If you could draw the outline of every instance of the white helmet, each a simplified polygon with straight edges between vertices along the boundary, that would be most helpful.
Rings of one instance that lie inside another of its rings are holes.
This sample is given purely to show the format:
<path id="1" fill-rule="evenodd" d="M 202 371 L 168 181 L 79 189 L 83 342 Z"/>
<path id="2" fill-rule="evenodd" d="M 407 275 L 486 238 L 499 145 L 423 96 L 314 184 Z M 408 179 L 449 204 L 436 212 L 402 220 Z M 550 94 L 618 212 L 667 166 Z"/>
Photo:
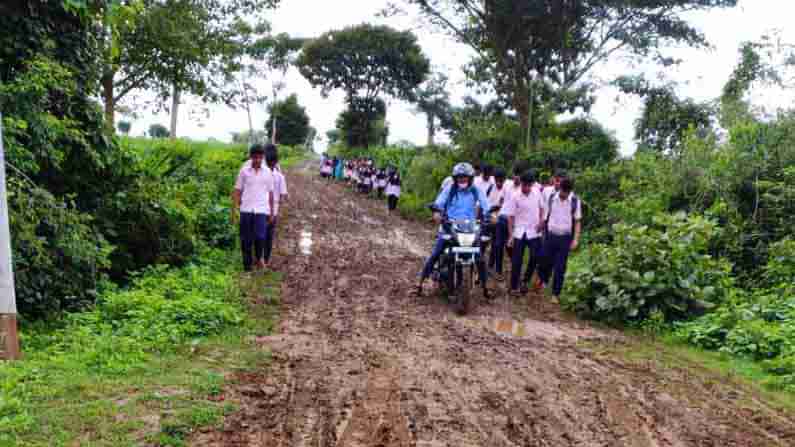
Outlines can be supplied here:
<path id="1" fill-rule="evenodd" d="M 456 164 L 453 168 L 452 175 L 453 178 L 461 176 L 467 176 L 473 178 L 475 174 L 472 165 L 468 163 L 464 162 L 465 163 L 460 163 Z"/>

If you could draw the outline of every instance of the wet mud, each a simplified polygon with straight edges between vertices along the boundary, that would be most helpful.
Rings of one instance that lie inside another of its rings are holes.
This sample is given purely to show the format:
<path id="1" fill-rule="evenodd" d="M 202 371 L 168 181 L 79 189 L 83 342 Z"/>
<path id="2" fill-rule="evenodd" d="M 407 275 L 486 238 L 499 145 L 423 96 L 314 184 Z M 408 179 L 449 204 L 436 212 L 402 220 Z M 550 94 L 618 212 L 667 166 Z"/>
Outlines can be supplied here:
<path id="1" fill-rule="evenodd" d="M 457 316 L 443 298 L 429 291 L 422 298 L 412 295 L 417 273 L 433 242 L 433 225 L 409 222 L 387 212 L 385 203 L 365 198 L 338 184 L 329 185 L 314 175 L 314 164 L 289 172 L 291 216 L 288 227 L 280 227 L 274 268 L 284 272 L 281 319 L 276 334 L 256 340 L 262 348 L 272 351 L 273 360 L 266 370 L 238 374 L 230 391 L 241 402 L 239 411 L 227 417 L 221 429 L 197 435 L 190 444 L 222 446 L 390 447 L 473 446 L 795 446 L 795 417 L 765 405 L 747 389 L 723 379 L 676 368 L 664 369 L 602 355 L 598 347 L 623 343 L 622 335 L 566 316 L 542 297 L 508 298 L 504 284 L 491 283 L 498 292 L 490 303 L 479 299 L 468 316 Z"/>

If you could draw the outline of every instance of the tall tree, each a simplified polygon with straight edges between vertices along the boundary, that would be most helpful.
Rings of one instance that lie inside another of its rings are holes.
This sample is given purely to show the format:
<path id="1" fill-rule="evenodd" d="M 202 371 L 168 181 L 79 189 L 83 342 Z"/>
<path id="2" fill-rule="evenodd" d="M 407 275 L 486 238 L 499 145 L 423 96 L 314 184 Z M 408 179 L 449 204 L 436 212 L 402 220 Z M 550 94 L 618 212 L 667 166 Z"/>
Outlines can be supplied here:
<path id="1" fill-rule="evenodd" d="M 641 77 L 622 77 L 615 82 L 623 93 L 639 95 L 644 101 L 642 114 L 635 123 L 635 138 L 639 143 L 641 149 L 649 149 L 663 153 L 672 154 L 678 153 L 687 134 L 691 129 L 702 133 L 711 130 L 714 113 L 713 107 L 706 103 L 700 103 L 688 98 L 682 99 L 677 96 L 673 83 L 660 86 L 654 86 Z"/>
<path id="2" fill-rule="evenodd" d="M 660 53 L 661 46 L 669 45 L 706 46 L 705 36 L 683 18 L 683 13 L 737 5 L 735 0 L 662 0 L 648 1 L 626 0 L 539 0 L 525 1 L 501 0 L 405 0 L 409 4 L 416 5 L 432 23 L 451 33 L 455 38 L 473 48 L 477 54 L 474 71 L 476 81 L 488 80 L 497 94 L 505 96 L 519 115 L 521 126 L 527 136 L 527 146 L 534 146 L 537 139 L 533 117 L 538 106 L 536 89 L 549 85 L 555 93 L 550 109 L 557 110 L 566 107 L 565 102 L 581 95 L 589 90 L 588 76 L 595 66 L 620 51 L 642 57 L 652 56 L 666 63 L 674 62 Z M 577 100 L 572 103 L 577 106 L 581 101 Z"/>
<path id="3" fill-rule="evenodd" d="M 220 101 L 220 90 L 224 83 L 224 75 L 240 69 L 238 55 L 242 50 L 240 43 L 246 39 L 241 33 L 251 31 L 251 27 L 241 26 L 244 17 L 257 17 L 264 9 L 274 6 L 278 0 L 255 2 L 248 0 L 126 0 L 111 2 L 102 15 L 104 66 L 102 73 L 103 97 L 107 126 L 113 128 L 116 105 L 134 90 L 154 90 L 160 101 L 157 107 L 171 110 L 173 116 L 177 115 L 181 93 L 196 94 L 209 101 Z M 162 106 L 171 97 L 171 107 Z"/>
<path id="4" fill-rule="evenodd" d="M 438 73 L 423 84 L 416 92 L 417 109 L 426 115 L 427 145 L 432 147 L 435 143 L 435 136 L 436 132 L 439 128 L 438 119 L 444 121 L 451 110 L 451 106 L 449 98 L 449 94 L 446 89 L 448 79 L 444 74 Z"/>
<path id="5" fill-rule="evenodd" d="M 416 36 L 409 32 L 400 32 L 386 26 L 364 24 L 335 31 L 328 32 L 306 44 L 297 62 L 300 72 L 313 86 L 321 88 L 324 95 L 337 88 L 345 92 L 350 114 L 364 120 L 372 120 L 377 114 L 378 98 L 383 95 L 411 101 L 415 99 L 414 91 L 425 79 L 429 71 L 429 62 L 418 45 Z M 370 129 L 370 121 L 365 121 L 359 127 L 363 129 Z M 366 139 L 361 143 L 367 146 L 371 143 Z M 364 131 L 365 138 L 371 133 Z"/>
<path id="6" fill-rule="evenodd" d="M 270 117 L 265 124 L 265 129 L 271 141 L 276 141 L 280 144 L 291 146 L 298 146 L 304 144 L 310 132 L 309 117 L 304 107 L 300 106 L 297 96 L 294 94 L 288 97 L 284 100 L 271 105 L 270 110 Z M 276 132 L 275 139 L 273 134 L 274 128 Z M 277 116 L 275 128 L 273 123 Z"/>

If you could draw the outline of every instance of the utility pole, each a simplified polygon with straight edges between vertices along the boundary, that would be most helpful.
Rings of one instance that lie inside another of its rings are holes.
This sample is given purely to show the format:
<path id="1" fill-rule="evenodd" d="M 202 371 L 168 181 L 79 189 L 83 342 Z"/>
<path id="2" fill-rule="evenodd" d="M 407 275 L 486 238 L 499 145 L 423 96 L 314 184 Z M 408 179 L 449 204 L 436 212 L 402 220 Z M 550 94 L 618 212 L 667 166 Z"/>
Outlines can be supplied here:
<path id="1" fill-rule="evenodd" d="M 13 272 L 11 258 L 11 246 L 6 188 L 4 150 L 3 145 L 2 112 L 0 112 L 0 359 L 18 359 L 20 355 L 16 316 L 17 312 Z"/>

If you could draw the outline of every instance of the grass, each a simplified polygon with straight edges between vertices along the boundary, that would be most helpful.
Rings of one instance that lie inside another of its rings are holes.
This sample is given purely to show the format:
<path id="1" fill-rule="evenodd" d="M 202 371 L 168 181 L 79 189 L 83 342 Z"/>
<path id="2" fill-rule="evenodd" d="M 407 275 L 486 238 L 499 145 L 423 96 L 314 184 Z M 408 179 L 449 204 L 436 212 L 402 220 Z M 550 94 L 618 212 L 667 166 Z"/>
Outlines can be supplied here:
<path id="1" fill-rule="evenodd" d="M 17 383 L 16 387 L 26 389 L 17 400 L 16 409 L 0 413 L 0 445 L 51 446 L 71 445 L 120 446 L 147 444 L 175 446 L 183 445 L 185 439 L 201 427 L 211 427 L 222 423 L 224 415 L 235 410 L 235 403 L 226 401 L 222 392 L 233 372 L 266 367 L 270 358 L 269 353 L 256 346 L 253 338 L 271 333 L 276 322 L 280 275 L 271 273 L 250 278 L 241 276 L 241 288 L 252 304 L 243 325 L 230 328 L 215 336 L 187 343 L 175 350 L 149 356 L 128 374 L 97 373 L 84 366 L 80 357 L 67 355 L 52 360 L 61 364 L 57 367 L 72 373 L 54 380 L 40 383 Z M 35 371 L 27 370 L 26 359 L 12 365 L 27 378 L 35 377 Z M 9 364 L 0 369 L 0 380 L 10 378 L 2 374 L 9 370 Z"/>
<path id="2" fill-rule="evenodd" d="M 610 346 L 599 345 L 591 346 L 602 355 L 614 356 L 629 363 L 647 365 L 650 361 L 656 370 L 686 370 L 709 382 L 724 383 L 735 383 L 750 391 L 753 396 L 775 408 L 790 412 L 795 411 L 795 393 L 788 392 L 772 384 L 775 377 L 765 371 L 759 363 L 749 359 L 738 358 L 722 353 L 708 351 L 687 345 L 666 335 L 651 338 L 647 335 L 629 334 L 630 343 Z"/>
<path id="3" fill-rule="evenodd" d="M 137 275 L 130 287 L 122 289 L 108 284 L 97 304 L 84 312 L 68 315 L 58 321 L 23 323 L 21 337 L 24 358 L 18 362 L 0 363 L 0 446 L 127 446 L 140 445 L 181 446 L 197 430 L 222 424 L 225 415 L 235 410 L 236 404 L 225 396 L 224 390 L 237 372 L 267 367 L 271 355 L 256 344 L 256 338 L 271 333 L 277 321 L 281 276 L 277 273 L 252 275 L 240 273 L 238 250 L 202 249 L 194 261 L 183 267 L 154 266 Z M 238 148 L 213 143 L 202 148 L 201 169 L 221 184 L 230 184 L 239 165 Z M 285 168 L 300 161 L 303 155 L 296 153 L 282 159 Z M 289 207 L 285 207 L 282 223 L 289 221 Z M 224 192 L 217 200 L 227 200 Z"/>

